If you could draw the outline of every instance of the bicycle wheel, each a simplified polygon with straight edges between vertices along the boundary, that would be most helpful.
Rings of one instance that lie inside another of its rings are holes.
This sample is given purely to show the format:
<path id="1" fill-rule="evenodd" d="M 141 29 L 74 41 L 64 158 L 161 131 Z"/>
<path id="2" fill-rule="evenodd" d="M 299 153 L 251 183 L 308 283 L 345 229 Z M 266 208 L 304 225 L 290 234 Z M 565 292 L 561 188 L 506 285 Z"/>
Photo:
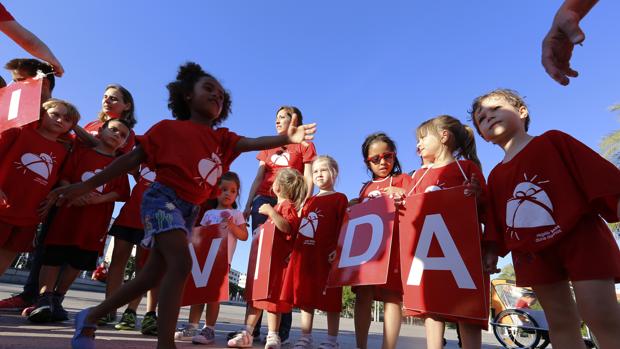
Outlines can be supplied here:
<path id="1" fill-rule="evenodd" d="M 542 333 L 546 330 L 538 328 L 538 324 L 530 314 L 518 309 L 508 309 L 499 313 L 492 324 L 495 337 L 505 348 L 510 349 L 522 348 L 525 349 L 531 349 L 536 348 L 542 337 Z"/>

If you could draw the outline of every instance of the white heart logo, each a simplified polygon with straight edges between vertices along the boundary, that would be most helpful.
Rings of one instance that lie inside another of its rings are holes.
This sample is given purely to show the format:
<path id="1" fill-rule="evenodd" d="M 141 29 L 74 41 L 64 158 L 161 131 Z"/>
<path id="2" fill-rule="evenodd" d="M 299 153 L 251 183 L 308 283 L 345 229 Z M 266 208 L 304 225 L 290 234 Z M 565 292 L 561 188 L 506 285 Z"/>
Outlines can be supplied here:
<path id="1" fill-rule="evenodd" d="M 140 172 L 140 174 L 141 178 L 142 178 L 150 183 L 154 182 L 155 181 L 156 173 L 149 168 L 147 167 L 143 167 Z"/>
<path id="2" fill-rule="evenodd" d="M 289 166 L 290 156 L 289 152 L 285 152 L 278 154 L 279 153 L 274 154 L 271 156 L 271 160 L 275 165 L 282 166 Z"/>
<path id="3" fill-rule="evenodd" d="M 88 171 L 83 173 L 81 177 L 82 182 L 86 181 L 91 178 L 96 174 L 102 171 L 100 170 L 102 169 L 97 169 L 93 171 Z M 104 185 L 97 187 L 95 190 L 99 193 L 103 193 L 104 187 L 106 185 Z"/>
<path id="4" fill-rule="evenodd" d="M 47 154 L 43 153 L 38 155 L 30 153 L 26 153 L 21 156 L 21 163 L 20 165 L 24 167 L 37 174 L 47 180 L 52 171 L 53 167 L 53 160 L 51 156 Z"/>
<path id="5" fill-rule="evenodd" d="M 513 198 L 508 200 L 506 208 L 506 223 L 508 227 L 515 228 L 529 228 L 555 225 L 556 223 L 551 214 L 553 211 L 553 206 L 549 197 L 541 187 L 531 182 L 527 181 L 518 184 L 513 191 Z"/>
<path id="6" fill-rule="evenodd" d="M 205 158 L 200 160 L 198 164 L 198 169 L 202 179 L 212 186 L 215 185 L 222 174 L 222 170 L 221 161 L 217 154 L 211 154 L 211 158 Z"/>
<path id="7" fill-rule="evenodd" d="M 316 231 L 318 227 L 318 216 L 316 212 L 312 212 L 306 217 L 302 218 L 301 225 L 300 223 L 299 233 L 302 235 L 312 239 L 314 238 Z"/>

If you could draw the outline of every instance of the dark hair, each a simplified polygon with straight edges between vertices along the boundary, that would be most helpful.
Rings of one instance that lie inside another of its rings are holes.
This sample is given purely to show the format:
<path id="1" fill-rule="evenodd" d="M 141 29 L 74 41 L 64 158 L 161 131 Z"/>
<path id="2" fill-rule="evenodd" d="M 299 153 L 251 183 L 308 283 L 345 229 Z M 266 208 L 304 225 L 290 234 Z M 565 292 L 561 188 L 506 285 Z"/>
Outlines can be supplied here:
<path id="1" fill-rule="evenodd" d="M 180 120 L 188 120 L 191 115 L 187 98 L 193 91 L 195 84 L 203 77 L 207 77 L 215 81 L 221 86 L 218 80 L 210 74 L 204 71 L 200 65 L 193 62 L 189 62 L 180 66 L 175 81 L 169 83 L 167 86 L 169 92 L 168 107 L 172 112 L 174 118 Z M 222 90 L 224 95 L 221 114 L 213 120 L 212 125 L 215 126 L 223 122 L 227 118 L 231 111 L 231 98 L 229 92 L 222 87 Z"/>
<path id="2" fill-rule="evenodd" d="M 237 173 L 230 171 L 225 173 L 218 179 L 217 186 L 219 186 L 225 180 L 234 182 L 237 185 L 238 191 L 237 197 L 235 201 L 232 205 L 233 210 L 238 208 L 238 202 L 241 195 L 241 184 L 240 179 Z M 208 200 L 209 207 L 217 208 L 218 202 L 217 198 L 213 198 Z"/>
<path id="3" fill-rule="evenodd" d="M 479 135 L 481 135 L 479 127 L 475 117 L 479 111 L 482 101 L 490 97 L 500 97 L 507 101 L 510 104 L 517 109 L 524 107 L 527 109 L 527 115 L 525 119 L 524 126 L 526 133 L 529 129 L 530 117 L 529 109 L 526 104 L 523 97 L 521 97 L 517 91 L 510 89 L 503 89 L 499 88 L 491 91 L 483 95 L 476 97 L 472 103 L 470 110 L 467 111 L 470 115 L 470 120 L 475 127 Z"/>
<path id="4" fill-rule="evenodd" d="M 0 88 L 5 88 L 3 87 L 7 86 L 6 82 L 2 77 L 1 75 L 0 77 Z"/>
<path id="5" fill-rule="evenodd" d="M 369 148 L 373 143 L 378 142 L 383 142 L 387 144 L 391 151 L 395 153 L 394 161 L 394 165 L 389 175 L 400 175 L 402 172 L 401 166 L 397 157 L 397 148 L 395 142 L 388 136 L 385 133 L 379 132 L 367 136 L 362 145 L 362 153 L 364 162 L 374 178 L 374 176 L 367 161 L 368 156 Z"/>
<path id="6" fill-rule="evenodd" d="M 441 115 L 423 122 L 417 129 L 416 134 L 418 139 L 419 139 L 431 132 L 437 136 L 439 136 L 439 130 L 445 130 L 449 132 L 451 136 L 448 141 L 447 146 L 450 151 L 457 159 L 462 157 L 475 163 L 480 167 L 482 166 L 477 155 L 474 133 L 472 128 L 463 124 L 456 118 L 449 115 Z"/>
<path id="7" fill-rule="evenodd" d="M 108 124 L 113 121 L 119 122 L 126 126 L 130 131 L 132 128 L 129 121 L 124 119 L 119 118 L 113 119 L 111 118 L 107 120 L 102 124 L 101 128 L 107 128 Z"/>
<path id="8" fill-rule="evenodd" d="M 282 106 L 277 110 L 276 115 L 282 110 L 286 111 L 288 116 L 292 119 L 293 114 L 297 114 L 297 124 L 293 126 L 298 126 L 303 124 L 303 117 L 302 113 L 297 107 L 293 106 Z"/>
<path id="9" fill-rule="evenodd" d="M 19 70 L 23 71 L 30 77 L 35 77 L 38 70 L 45 74 L 45 78 L 49 81 L 49 87 L 51 92 L 55 85 L 55 78 L 53 74 L 53 67 L 47 63 L 36 59 L 28 58 L 19 58 L 17 59 L 13 59 L 6 63 L 4 68 L 8 70 Z"/>
<path id="10" fill-rule="evenodd" d="M 129 125 L 128 127 L 131 129 L 137 124 L 137 120 L 134 115 L 135 111 L 135 106 L 133 97 L 131 93 L 124 87 L 118 84 L 111 84 L 107 85 L 103 92 L 105 92 L 110 89 L 114 89 L 119 91 L 123 98 L 123 102 L 130 105 L 130 109 L 122 111 L 120 118 L 127 121 Z M 101 122 L 105 122 L 109 117 L 103 110 L 99 112 L 98 118 Z"/>

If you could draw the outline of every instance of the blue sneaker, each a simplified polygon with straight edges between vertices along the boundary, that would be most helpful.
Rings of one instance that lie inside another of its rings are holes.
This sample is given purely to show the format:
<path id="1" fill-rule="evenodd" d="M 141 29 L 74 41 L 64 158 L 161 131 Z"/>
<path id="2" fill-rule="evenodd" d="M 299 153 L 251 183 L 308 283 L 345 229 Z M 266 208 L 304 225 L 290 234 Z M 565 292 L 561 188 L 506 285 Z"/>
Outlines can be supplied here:
<path id="1" fill-rule="evenodd" d="M 85 323 L 86 318 L 91 308 L 88 308 L 81 311 L 76 315 L 75 322 L 75 333 L 72 339 L 71 344 L 72 349 L 95 349 L 95 336 L 88 336 L 82 335 L 82 331 L 87 328 L 91 328 L 95 329 L 97 328 L 96 324 L 89 324 Z"/>

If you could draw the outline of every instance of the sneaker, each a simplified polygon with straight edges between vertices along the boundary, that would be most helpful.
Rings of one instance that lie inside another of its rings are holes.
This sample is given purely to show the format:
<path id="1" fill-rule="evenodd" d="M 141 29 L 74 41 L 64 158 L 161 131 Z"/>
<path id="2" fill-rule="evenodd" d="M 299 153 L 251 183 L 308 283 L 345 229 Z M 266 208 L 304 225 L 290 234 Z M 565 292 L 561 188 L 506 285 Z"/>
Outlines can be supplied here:
<path id="1" fill-rule="evenodd" d="M 113 323 L 116 322 L 116 313 L 112 314 L 108 314 L 98 320 L 97 325 L 100 326 L 105 326 Z"/>
<path id="2" fill-rule="evenodd" d="M 264 348 L 267 349 L 280 349 L 281 347 L 281 341 L 279 335 L 275 334 L 268 334 L 266 338 L 266 343 Z"/>
<path id="3" fill-rule="evenodd" d="M 326 341 L 327 342 L 323 342 L 319 345 L 318 349 L 339 349 L 339 345 L 338 342 L 334 342 Z"/>
<path id="4" fill-rule="evenodd" d="M 28 315 L 28 320 L 35 323 L 47 323 L 52 321 L 52 310 L 53 306 L 52 301 L 52 292 L 47 292 L 40 295 L 33 311 Z"/>
<path id="5" fill-rule="evenodd" d="M 313 342 L 312 337 L 308 336 L 301 336 L 295 343 L 293 347 L 293 349 L 312 349 L 313 347 Z"/>
<path id="6" fill-rule="evenodd" d="M 246 331 L 244 330 L 240 332 L 234 337 L 227 342 L 227 346 L 229 347 L 236 348 L 248 348 L 252 347 L 253 340 L 253 336 L 252 336 Z"/>
<path id="7" fill-rule="evenodd" d="M 64 299 L 64 295 L 56 293 L 53 293 L 52 298 L 52 322 L 60 322 L 65 321 L 69 319 L 67 312 L 62 305 Z"/>
<path id="8" fill-rule="evenodd" d="M 192 337 L 192 343 L 195 344 L 213 344 L 215 341 L 215 333 L 213 329 L 206 326 L 204 326 L 201 330 L 196 336 Z"/>
<path id="9" fill-rule="evenodd" d="M 33 303 L 28 301 L 23 298 L 21 294 L 18 294 L 11 297 L 1 300 L 0 301 L 0 310 L 5 311 L 21 311 L 24 309 L 33 305 Z"/>
<path id="10" fill-rule="evenodd" d="M 136 313 L 132 310 L 130 309 L 126 309 L 124 313 L 122 315 L 121 319 L 114 327 L 118 330 L 134 330 L 136 326 Z"/>
<path id="11" fill-rule="evenodd" d="M 155 312 L 148 312 L 150 313 L 146 313 L 141 323 L 141 332 L 143 335 L 156 336 L 158 335 L 157 318 Z"/>
<path id="12" fill-rule="evenodd" d="M 189 324 L 186 324 L 182 327 L 178 328 L 174 335 L 174 339 L 176 340 L 183 341 L 189 341 L 201 331 L 198 328 L 193 326 Z"/>

